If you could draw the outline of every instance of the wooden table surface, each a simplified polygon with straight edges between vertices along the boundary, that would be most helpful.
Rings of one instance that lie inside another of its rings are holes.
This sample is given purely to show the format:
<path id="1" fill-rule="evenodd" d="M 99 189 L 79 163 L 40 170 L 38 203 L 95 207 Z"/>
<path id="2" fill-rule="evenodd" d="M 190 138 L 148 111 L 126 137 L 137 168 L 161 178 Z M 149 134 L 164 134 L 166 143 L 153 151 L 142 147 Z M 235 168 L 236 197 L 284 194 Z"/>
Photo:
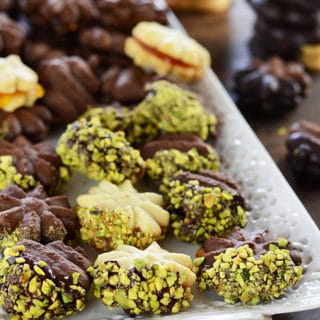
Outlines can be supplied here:
<path id="1" fill-rule="evenodd" d="M 229 92 L 232 87 L 232 76 L 235 70 L 239 69 L 247 65 L 250 60 L 250 54 L 248 50 L 247 43 L 252 33 L 253 25 L 256 18 L 253 12 L 244 0 L 234 0 L 234 4 L 227 14 L 218 15 L 189 13 L 176 12 L 177 16 L 192 37 L 196 39 L 211 51 L 212 59 L 212 68 Z M 298 181 L 293 175 L 286 161 L 285 136 L 279 135 L 279 129 L 288 128 L 291 123 L 299 119 L 311 120 L 320 124 L 320 75 L 313 75 L 313 85 L 312 94 L 299 106 L 293 111 L 282 117 L 268 118 L 252 118 L 247 119 L 264 145 L 271 155 L 288 181 L 319 227 L 320 225 L 320 185 Z M 310 311 L 288 314 L 276 315 L 271 318 L 275 320 L 311 320 L 320 319 L 320 309 Z"/>

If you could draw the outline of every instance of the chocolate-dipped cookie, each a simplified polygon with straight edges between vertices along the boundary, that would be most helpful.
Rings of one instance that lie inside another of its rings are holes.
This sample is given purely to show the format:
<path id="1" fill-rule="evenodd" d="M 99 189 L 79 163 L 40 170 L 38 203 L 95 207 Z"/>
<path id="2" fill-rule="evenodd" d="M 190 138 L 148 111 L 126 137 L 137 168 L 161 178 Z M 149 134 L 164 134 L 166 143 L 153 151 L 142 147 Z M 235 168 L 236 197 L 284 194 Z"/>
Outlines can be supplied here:
<path id="1" fill-rule="evenodd" d="M 291 126 L 289 134 L 286 140 L 287 154 L 287 158 L 289 163 L 298 176 L 305 177 L 306 175 L 310 178 L 314 178 L 317 179 L 320 175 L 320 125 L 307 121 L 303 120 L 295 123 Z"/>
<path id="2" fill-rule="evenodd" d="M 25 190 L 31 189 L 41 183 L 47 191 L 52 191 L 62 183 L 66 181 L 70 178 L 69 170 L 65 167 L 62 164 L 59 156 L 55 153 L 54 148 L 50 143 L 43 143 L 33 144 L 22 136 L 21 136 L 10 142 L 0 139 L 0 189 L 3 189 L 12 184 L 16 184 L 17 185 Z"/>
<path id="3" fill-rule="evenodd" d="M 38 28 L 50 28 L 56 33 L 63 34 L 76 31 L 96 19 L 98 15 L 98 12 L 94 0 L 58 0 L 54 1 L 46 0 L 36 0 L 30 1 L 18 0 L 18 4 L 19 10 L 25 14 L 28 20 Z"/>
<path id="4" fill-rule="evenodd" d="M 206 170 L 198 173 L 185 172 L 179 173 L 173 177 L 166 187 L 165 195 L 166 207 L 170 214 L 171 222 L 171 226 L 176 237 L 184 241 L 191 242 L 202 242 L 213 235 L 220 235 L 230 230 L 233 226 L 237 225 L 243 227 L 246 223 L 246 216 L 244 200 L 238 191 L 235 183 L 230 178 L 223 174 Z"/>
<path id="5" fill-rule="evenodd" d="M 237 105 L 245 111 L 256 113 L 261 112 L 267 114 L 278 115 L 286 111 L 292 110 L 295 107 L 308 95 L 312 81 L 308 74 L 304 70 L 303 66 L 299 63 L 293 62 L 286 63 L 276 56 L 266 61 L 258 60 L 253 60 L 250 66 L 237 72 L 234 76 Z"/>
<path id="6" fill-rule="evenodd" d="M 82 58 L 75 56 L 65 56 L 65 57 L 47 60 L 43 61 L 39 68 L 39 74 L 40 82 L 44 85 L 46 92 L 42 102 L 51 110 L 53 117 L 53 121 L 55 125 L 62 125 L 76 120 L 78 116 L 87 110 L 89 106 L 94 104 L 94 94 L 98 91 L 99 83 L 89 66 Z"/>
<path id="7" fill-rule="evenodd" d="M 316 11 L 305 12 L 298 9 L 291 5 L 286 4 L 276 0 L 248 0 L 249 3 L 256 12 L 258 16 L 270 23 L 273 23 L 277 25 L 281 25 L 285 28 L 290 26 L 293 27 L 309 28 L 313 28 L 319 25 L 320 19 L 320 12 Z"/>
<path id="8" fill-rule="evenodd" d="M 164 2 L 158 2 L 150 0 L 98 0 L 97 4 L 100 14 L 99 21 L 103 27 L 108 28 L 115 29 L 129 34 L 134 26 L 141 21 L 156 21 L 162 24 L 167 24 L 168 22 L 167 18 L 168 8 Z"/>
<path id="9" fill-rule="evenodd" d="M 20 242 L 15 246 L 5 250 L 4 257 L 0 263 L 0 304 L 4 310 L 16 318 L 25 319 L 47 319 L 58 318 L 71 315 L 84 309 L 86 300 L 90 287 L 91 280 L 86 271 L 91 263 L 83 254 L 83 253 L 63 244 L 60 240 L 46 245 L 41 244 L 31 240 L 25 240 Z"/>
<path id="10" fill-rule="evenodd" d="M 117 307 L 122 307 L 126 313 L 132 316 L 137 316 L 145 314 L 160 314 L 177 313 L 190 306 L 193 296 L 191 288 L 196 279 L 195 274 L 191 271 L 192 263 L 190 257 L 184 254 L 169 252 L 163 249 L 155 242 L 144 250 L 140 250 L 132 246 L 125 245 L 119 246 L 116 250 L 104 253 L 99 255 L 94 264 L 88 271 L 93 278 L 94 290 L 95 297 L 99 298 L 109 309 L 113 309 Z"/>
<path id="11" fill-rule="evenodd" d="M 5 12 L 0 12 L 0 56 L 6 56 L 10 54 L 20 54 L 23 43 L 26 37 L 26 32 L 24 28 L 16 21 L 12 20 Z"/>
<path id="12" fill-rule="evenodd" d="M 164 134 L 159 138 L 146 144 L 140 149 L 143 157 L 146 161 L 146 171 L 149 176 L 155 183 L 166 184 L 170 178 L 180 170 L 184 171 L 197 172 L 205 170 L 217 170 L 220 165 L 218 153 L 208 144 L 202 141 L 197 135 L 180 133 L 182 134 Z"/>
<path id="13" fill-rule="evenodd" d="M 74 238 L 77 230 L 79 226 L 76 214 L 72 210 L 66 196 L 60 195 L 48 197 L 42 185 L 28 192 L 24 192 L 22 188 L 12 185 L 0 192 L 0 250 L 2 253 L 5 248 L 13 246 L 19 241 L 26 239 L 37 241 L 43 243 Z"/>
<path id="14" fill-rule="evenodd" d="M 194 270 L 197 275 L 200 290 L 213 289 L 228 303 L 235 303 L 239 301 L 245 304 L 256 304 L 262 301 L 266 301 L 279 298 L 291 287 L 296 286 L 302 277 L 301 254 L 289 244 L 287 240 L 283 238 L 276 240 L 271 240 L 266 230 L 250 234 L 242 229 L 235 227 L 230 232 L 219 237 L 212 237 L 206 240 L 203 245 L 197 252 L 197 257 L 194 262 Z"/>
<path id="15" fill-rule="evenodd" d="M 61 157 L 63 163 L 72 168 L 87 176 L 91 179 L 99 181 L 103 180 L 107 180 L 115 184 L 119 184 L 128 179 L 135 183 L 144 175 L 144 162 L 140 154 L 139 150 L 133 148 L 126 139 L 124 132 L 120 131 L 115 132 L 103 127 L 97 116 L 89 120 L 82 118 L 68 125 L 66 130 L 61 136 L 57 145 L 57 152 Z"/>

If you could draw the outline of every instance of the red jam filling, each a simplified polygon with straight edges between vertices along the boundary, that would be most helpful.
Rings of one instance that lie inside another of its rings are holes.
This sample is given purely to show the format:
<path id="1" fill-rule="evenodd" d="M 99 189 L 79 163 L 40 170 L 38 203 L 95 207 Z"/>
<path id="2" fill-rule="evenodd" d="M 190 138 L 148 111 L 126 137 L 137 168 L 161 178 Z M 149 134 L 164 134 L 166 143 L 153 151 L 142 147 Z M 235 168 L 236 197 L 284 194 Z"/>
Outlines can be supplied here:
<path id="1" fill-rule="evenodd" d="M 172 65 L 175 65 L 180 67 L 189 68 L 196 68 L 196 66 L 187 63 L 170 56 L 170 55 L 165 54 L 162 52 L 146 44 L 140 40 L 134 37 L 134 38 L 141 47 L 146 51 L 160 59 L 165 61 Z"/>

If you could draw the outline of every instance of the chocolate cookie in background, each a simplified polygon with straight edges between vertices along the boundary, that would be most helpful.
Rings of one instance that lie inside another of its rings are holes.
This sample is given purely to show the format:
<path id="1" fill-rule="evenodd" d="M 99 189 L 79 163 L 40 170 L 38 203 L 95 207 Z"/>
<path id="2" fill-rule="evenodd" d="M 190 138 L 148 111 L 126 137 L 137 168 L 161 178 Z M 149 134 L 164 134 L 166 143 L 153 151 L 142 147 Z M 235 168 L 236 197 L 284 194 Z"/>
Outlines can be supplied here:
<path id="1" fill-rule="evenodd" d="M 291 167 L 296 174 L 296 176 L 301 178 L 305 180 L 305 178 L 316 180 L 320 178 L 320 125 L 318 124 L 303 120 L 292 124 L 291 128 L 286 140 L 287 154 L 287 159 Z"/>
<path id="2" fill-rule="evenodd" d="M 95 1 L 91 0 L 58 0 L 54 1 L 46 0 L 34 0 L 30 1 L 18 0 L 18 7 L 21 13 L 25 14 L 31 24 L 37 28 L 44 28 L 52 31 L 58 34 L 65 34 L 69 32 L 74 32 L 86 26 L 98 18 L 98 11 L 95 4 Z"/>
<path id="3" fill-rule="evenodd" d="M 130 34 L 133 27 L 141 21 L 155 21 L 164 24 L 168 24 L 167 16 L 168 8 L 165 1 L 139 0 L 98 0 L 96 1 L 100 16 L 99 21 L 102 26 L 108 29 L 114 29 L 125 33 Z"/>
<path id="4" fill-rule="evenodd" d="M 273 57 L 266 61 L 257 59 L 253 60 L 251 65 L 235 73 L 234 78 L 234 82 L 235 99 L 238 107 L 246 113 L 257 114 L 261 113 L 276 116 L 280 115 L 295 108 L 309 93 L 312 80 L 306 72 L 301 64 L 297 62 L 286 62 L 277 57 Z"/>
<path id="5" fill-rule="evenodd" d="M 94 96 L 99 88 L 99 82 L 86 61 L 79 57 L 75 56 L 64 56 L 64 57 L 53 59 L 43 61 L 39 68 L 39 75 L 40 81 L 45 88 L 46 92 L 42 100 L 52 113 L 53 117 L 53 124 L 57 126 L 66 124 L 75 120 L 91 106 L 96 102 Z"/>
<path id="6" fill-rule="evenodd" d="M 25 190 L 30 190 L 40 184 L 44 186 L 45 190 L 49 192 L 53 192 L 70 178 L 70 172 L 62 163 L 60 157 L 56 154 L 54 146 L 47 142 L 33 144 L 24 137 L 20 136 L 11 142 L 4 140 L 0 140 L 0 190 L 14 184 Z"/>
<path id="7" fill-rule="evenodd" d="M 26 30 L 19 23 L 12 19 L 4 12 L 0 12 L 0 56 L 6 56 L 10 54 L 20 54 L 23 43 L 26 37 Z"/>
<path id="8" fill-rule="evenodd" d="M 283 0 L 279 1 L 271 0 L 247 0 L 258 16 L 254 28 L 254 32 L 249 44 L 253 56 L 265 59 L 273 55 L 278 55 L 287 60 L 301 60 L 308 69 L 316 72 L 320 71 L 320 63 L 314 63 L 314 60 L 318 61 L 320 58 L 320 10 L 319 3 L 300 0 L 293 1 Z"/>

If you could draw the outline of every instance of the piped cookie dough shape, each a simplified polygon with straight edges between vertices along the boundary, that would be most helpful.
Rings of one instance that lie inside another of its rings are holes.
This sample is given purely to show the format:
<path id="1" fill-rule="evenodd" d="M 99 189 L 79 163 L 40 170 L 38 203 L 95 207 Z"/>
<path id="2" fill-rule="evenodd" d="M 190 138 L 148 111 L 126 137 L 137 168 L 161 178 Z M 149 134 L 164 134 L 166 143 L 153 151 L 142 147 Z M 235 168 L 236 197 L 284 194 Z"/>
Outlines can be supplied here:
<path id="1" fill-rule="evenodd" d="M 132 185 L 130 181 L 128 180 L 118 186 L 106 181 L 102 181 L 99 185 L 91 188 L 87 194 L 80 195 L 77 199 L 77 205 L 76 209 L 81 226 L 80 231 L 82 239 L 101 252 L 114 249 L 119 245 L 124 244 L 133 245 L 140 248 L 145 248 L 155 240 L 162 239 L 169 224 L 169 213 L 162 208 L 163 204 L 163 200 L 161 195 L 150 192 L 139 193 Z"/>
<path id="2" fill-rule="evenodd" d="M 141 22 L 132 29 L 132 36 L 127 39 L 125 45 L 125 53 L 134 60 L 135 64 L 141 67 L 148 68 L 155 71 L 160 75 L 171 75 L 181 80 L 190 81 L 198 80 L 203 76 L 206 69 L 210 67 L 211 61 L 209 51 L 193 39 L 178 30 L 172 29 L 155 22 Z"/>
<path id="3" fill-rule="evenodd" d="M 89 273 L 93 277 L 94 291 L 94 295 L 102 300 L 105 305 L 111 309 L 118 307 L 122 307 L 126 313 L 132 316 L 136 316 L 147 313 L 160 314 L 173 313 L 177 313 L 183 309 L 190 307 L 193 297 L 191 287 L 197 278 L 192 271 L 192 261 L 190 257 L 184 254 L 172 253 L 162 249 L 158 244 L 154 242 L 149 247 L 144 250 L 140 250 L 134 247 L 126 245 L 119 246 L 116 250 L 106 253 L 100 254 L 93 266 L 88 269 Z"/>

